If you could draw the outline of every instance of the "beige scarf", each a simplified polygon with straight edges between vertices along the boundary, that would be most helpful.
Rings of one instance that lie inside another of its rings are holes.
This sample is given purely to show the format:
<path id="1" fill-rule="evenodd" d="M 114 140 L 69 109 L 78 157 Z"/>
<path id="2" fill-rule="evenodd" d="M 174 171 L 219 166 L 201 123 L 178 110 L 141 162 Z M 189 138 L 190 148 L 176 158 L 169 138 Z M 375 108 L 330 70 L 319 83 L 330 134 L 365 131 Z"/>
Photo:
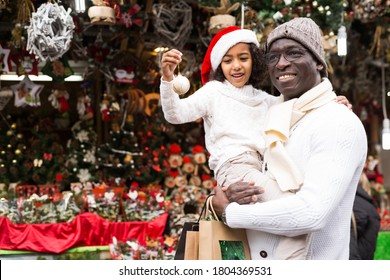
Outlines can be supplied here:
<path id="1" fill-rule="evenodd" d="M 296 165 L 289 156 L 285 150 L 284 144 L 288 141 L 291 128 L 295 126 L 302 117 L 309 112 L 326 104 L 336 99 L 336 95 L 333 91 L 332 85 L 329 80 L 325 78 L 320 84 L 308 91 L 298 98 L 293 99 L 271 107 L 267 115 L 265 126 L 265 132 L 266 150 L 264 158 L 268 169 L 275 178 L 279 186 L 282 191 L 298 191 L 303 183 L 303 177 Z"/>

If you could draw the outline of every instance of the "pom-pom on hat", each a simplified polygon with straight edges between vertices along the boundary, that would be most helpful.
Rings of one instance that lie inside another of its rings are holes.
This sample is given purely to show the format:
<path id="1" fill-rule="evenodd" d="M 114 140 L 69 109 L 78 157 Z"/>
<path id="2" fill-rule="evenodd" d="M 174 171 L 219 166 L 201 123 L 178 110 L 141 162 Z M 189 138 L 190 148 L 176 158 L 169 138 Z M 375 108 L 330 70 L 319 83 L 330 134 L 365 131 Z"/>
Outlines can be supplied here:
<path id="1" fill-rule="evenodd" d="M 268 52 L 271 45 L 276 40 L 285 38 L 294 40 L 298 42 L 308 49 L 324 67 L 323 72 L 327 77 L 327 65 L 325 59 L 325 54 L 322 43 L 322 39 L 321 32 L 319 27 L 312 19 L 303 17 L 299 17 L 291 20 L 276 27 L 269 35 L 267 39 L 266 48 L 266 52 Z"/>
<path id="2" fill-rule="evenodd" d="M 204 153 L 205 151 L 204 147 L 200 145 L 195 145 L 192 150 L 193 155 L 194 154 L 199 153 Z"/>
<path id="3" fill-rule="evenodd" d="M 183 164 L 188 163 L 192 163 L 193 161 L 193 159 L 192 158 L 188 156 L 184 156 L 183 159 Z"/>
<path id="4" fill-rule="evenodd" d="M 253 31 L 246 29 L 242 29 L 236 26 L 230 26 L 219 31 L 212 39 L 210 43 L 204 58 L 201 71 L 202 85 L 206 84 L 209 80 L 210 73 L 211 71 L 215 72 L 221 62 L 223 57 L 227 52 L 230 48 L 239 43 L 253 43 L 257 46 L 259 46 L 259 43 L 255 34 Z"/>
<path id="5" fill-rule="evenodd" d="M 181 152 L 181 148 L 178 144 L 174 143 L 169 147 L 169 153 L 170 155 L 175 154 L 180 154 Z"/>

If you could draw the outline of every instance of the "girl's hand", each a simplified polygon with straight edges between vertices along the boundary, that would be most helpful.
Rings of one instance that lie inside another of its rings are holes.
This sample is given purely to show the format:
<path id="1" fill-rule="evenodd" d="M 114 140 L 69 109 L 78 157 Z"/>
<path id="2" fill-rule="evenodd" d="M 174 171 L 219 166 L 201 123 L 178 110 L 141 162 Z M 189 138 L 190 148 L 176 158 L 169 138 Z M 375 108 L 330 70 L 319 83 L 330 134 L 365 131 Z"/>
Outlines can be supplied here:
<path id="1" fill-rule="evenodd" d="M 179 51 L 175 49 L 171 49 L 163 54 L 161 58 L 162 77 L 164 81 L 172 81 L 174 76 L 174 72 L 177 66 L 182 60 L 182 58 L 181 58 L 183 54 Z"/>
<path id="2" fill-rule="evenodd" d="M 336 97 L 336 102 L 340 104 L 342 104 L 346 106 L 347 106 L 348 109 L 352 110 L 352 104 L 350 104 L 348 99 L 344 96 L 341 95 Z"/>

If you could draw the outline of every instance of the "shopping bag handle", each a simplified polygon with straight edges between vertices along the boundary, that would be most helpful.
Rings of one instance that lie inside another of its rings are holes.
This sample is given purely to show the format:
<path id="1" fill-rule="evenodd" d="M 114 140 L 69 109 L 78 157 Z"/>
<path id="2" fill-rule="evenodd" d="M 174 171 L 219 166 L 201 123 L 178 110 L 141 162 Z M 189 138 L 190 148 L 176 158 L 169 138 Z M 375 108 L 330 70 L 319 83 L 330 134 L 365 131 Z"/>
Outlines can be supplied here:
<path id="1" fill-rule="evenodd" d="M 214 193 L 207 195 L 205 202 L 203 206 L 199 217 L 198 222 L 199 223 L 202 218 L 204 220 L 210 217 L 216 219 L 214 220 L 220 221 L 220 220 L 213 207 L 212 202 L 212 198 L 214 195 Z"/>

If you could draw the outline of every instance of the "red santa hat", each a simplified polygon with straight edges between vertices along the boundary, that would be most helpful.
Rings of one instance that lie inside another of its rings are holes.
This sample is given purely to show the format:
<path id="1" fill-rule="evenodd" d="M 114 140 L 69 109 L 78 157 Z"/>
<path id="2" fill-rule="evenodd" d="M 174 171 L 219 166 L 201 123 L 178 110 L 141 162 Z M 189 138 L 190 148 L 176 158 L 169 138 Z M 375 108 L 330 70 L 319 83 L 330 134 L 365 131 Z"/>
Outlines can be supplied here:
<path id="1" fill-rule="evenodd" d="M 221 62 L 223 57 L 230 48 L 239 43 L 253 43 L 257 46 L 259 46 L 259 43 L 255 34 L 253 31 L 246 29 L 242 29 L 236 26 L 230 26 L 219 31 L 212 39 L 210 43 L 204 58 L 201 71 L 202 85 L 206 84 L 209 80 L 209 76 L 211 71 L 215 72 Z"/>

